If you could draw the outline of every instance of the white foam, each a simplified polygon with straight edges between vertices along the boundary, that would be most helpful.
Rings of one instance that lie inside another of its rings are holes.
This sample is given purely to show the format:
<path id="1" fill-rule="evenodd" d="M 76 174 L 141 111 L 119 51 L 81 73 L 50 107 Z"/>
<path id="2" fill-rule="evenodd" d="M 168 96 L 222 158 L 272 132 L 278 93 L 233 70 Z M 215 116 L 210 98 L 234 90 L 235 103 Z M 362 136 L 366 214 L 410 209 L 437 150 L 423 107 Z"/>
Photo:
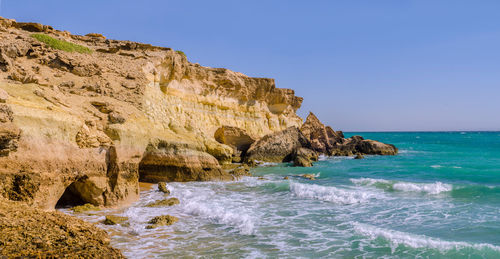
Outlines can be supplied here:
<path id="1" fill-rule="evenodd" d="M 377 184 L 381 184 L 392 185 L 392 189 L 394 190 L 406 192 L 418 192 L 430 194 L 439 194 L 439 193 L 452 191 L 453 187 L 451 184 L 446 184 L 441 182 L 427 183 L 421 183 L 403 182 L 391 181 L 383 179 L 360 178 L 358 179 L 350 179 L 350 181 L 357 185 L 376 186 Z"/>
<path id="2" fill-rule="evenodd" d="M 364 178 L 353 179 L 355 178 L 349 180 L 352 182 L 358 185 L 365 185 L 372 186 L 378 183 L 389 184 L 393 182 L 386 180 L 382 179 Z"/>
<path id="3" fill-rule="evenodd" d="M 332 202 L 340 204 L 350 204 L 363 203 L 368 201 L 371 199 L 383 198 L 378 194 L 361 190 L 354 190 L 342 189 L 330 186 L 323 186 L 312 184 L 305 184 L 290 182 L 290 190 L 292 194 L 298 197 L 303 198 L 308 198 Z"/>
<path id="4" fill-rule="evenodd" d="M 395 247 L 392 247 L 393 251 L 397 246 L 402 245 L 414 248 L 427 248 L 436 249 L 440 251 L 458 250 L 466 248 L 478 249 L 490 249 L 496 251 L 500 251 L 500 247 L 490 244 L 485 243 L 473 244 L 465 242 L 447 241 L 422 235 L 413 234 L 397 231 L 376 227 L 370 225 L 354 222 L 352 224 L 356 232 L 371 239 L 382 238 L 390 242 Z"/>
<path id="5" fill-rule="evenodd" d="M 402 150 L 404 149 L 398 151 L 399 154 L 414 154 L 425 153 L 424 151 L 412 150 Z"/>
<path id="6" fill-rule="evenodd" d="M 429 167 L 434 168 L 438 169 L 436 168 L 442 168 L 442 166 L 440 165 L 432 165 Z"/>
<path id="7" fill-rule="evenodd" d="M 259 165 L 257 166 L 263 167 L 267 167 L 276 166 L 280 164 L 281 163 L 271 162 L 257 161 L 255 162 Z"/>
<path id="8" fill-rule="evenodd" d="M 222 206 L 218 206 L 214 204 L 210 204 L 199 202 L 187 202 L 183 207 L 183 212 L 193 215 L 207 218 L 215 223 L 219 224 L 223 224 L 233 226 L 239 229 L 240 233 L 246 235 L 250 235 L 254 233 L 254 223 L 251 217 L 244 213 L 227 210 Z"/>
<path id="9" fill-rule="evenodd" d="M 429 183 L 425 184 L 421 183 L 420 183 L 398 182 L 393 185 L 393 189 L 396 190 L 408 192 L 420 192 L 432 194 L 438 194 L 444 192 L 448 192 L 452 190 L 453 189 L 452 185 L 448 184 L 445 184 L 441 182 Z"/>
<path id="10" fill-rule="evenodd" d="M 325 155 L 321 154 L 323 155 L 319 155 L 318 158 L 319 161 L 324 161 L 328 159 L 329 157 Z"/>

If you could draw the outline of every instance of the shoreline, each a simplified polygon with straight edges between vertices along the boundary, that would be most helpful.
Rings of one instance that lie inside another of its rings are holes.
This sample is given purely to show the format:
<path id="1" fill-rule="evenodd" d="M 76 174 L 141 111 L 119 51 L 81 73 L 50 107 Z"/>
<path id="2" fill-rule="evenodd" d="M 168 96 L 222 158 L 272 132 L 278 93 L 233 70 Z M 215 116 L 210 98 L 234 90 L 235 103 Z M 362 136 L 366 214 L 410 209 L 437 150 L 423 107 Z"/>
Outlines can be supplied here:
<path id="1" fill-rule="evenodd" d="M 292 89 L 277 88 L 274 79 L 250 77 L 227 69 L 206 67 L 190 62 L 182 51 L 135 42 L 109 39 L 98 33 L 76 35 L 42 24 L 17 21 L 0 17 L 0 138 L 0 194 L 3 198 L 25 204 L 41 215 L 56 215 L 57 212 L 38 212 L 70 207 L 86 210 L 93 208 L 127 208 L 140 199 L 140 191 L 153 186 L 142 182 L 228 181 L 249 175 L 250 168 L 260 163 L 292 162 L 294 166 L 311 167 L 321 155 L 336 156 L 349 155 L 361 159 L 366 155 L 395 155 L 399 151 L 395 146 L 357 136 L 345 138 L 342 132 L 325 125 L 311 112 L 305 121 L 296 114 L 303 101 Z M 176 223 L 174 217 L 164 217 L 152 226 Z M 167 204 L 180 202 L 174 199 L 163 201 Z M 57 247 L 58 243 L 50 243 L 49 247 Z"/>

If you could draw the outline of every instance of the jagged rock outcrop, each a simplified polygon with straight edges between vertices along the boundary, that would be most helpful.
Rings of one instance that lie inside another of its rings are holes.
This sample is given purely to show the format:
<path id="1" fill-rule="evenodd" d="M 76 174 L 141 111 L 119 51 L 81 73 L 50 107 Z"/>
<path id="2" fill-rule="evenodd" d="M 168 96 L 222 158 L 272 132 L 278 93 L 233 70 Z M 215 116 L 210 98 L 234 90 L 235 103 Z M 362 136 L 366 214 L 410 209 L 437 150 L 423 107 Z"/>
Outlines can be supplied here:
<path id="1" fill-rule="evenodd" d="M 8 156 L 10 152 L 15 152 L 18 147 L 18 142 L 21 135 L 21 131 L 13 122 L 13 113 L 9 106 L 5 104 L 0 104 L 0 157 Z M 6 93 L 3 94 L 6 95 Z"/>
<path id="2" fill-rule="evenodd" d="M 177 217 L 169 215 L 163 215 L 161 216 L 157 216 L 152 219 L 147 223 L 151 224 L 145 227 L 148 229 L 153 229 L 162 226 L 167 226 L 171 225 L 175 223 L 179 220 Z"/>
<path id="3" fill-rule="evenodd" d="M 386 144 L 372 140 L 365 140 L 360 136 L 356 136 L 346 139 L 341 131 L 334 131 L 331 127 L 323 125 L 313 113 L 310 113 L 305 122 L 300 129 L 295 127 L 291 127 L 283 131 L 273 133 L 265 136 L 253 143 L 248 150 L 245 159 L 246 163 L 253 164 L 258 161 L 267 162 L 284 162 L 293 161 L 294 166 L 311 167 L 313 161 L 317 161 L 319 154 L 334 156 L 352 156 L 356 154 L 383 155 L 395 155 L 398 151 L 394 145 Z"/>
<path id="4" fill-rule="evenodd" d="M 372 140 L 365 140 L 360 136 L 355 136 L 346 139 L 341 131 L 334 131 L 331 127 L 327 126 L 320 122 L 318 118 L 311 112 L 302 126 L 300 130 L 311 144 L 310 148 L 322 154 L 333 156 L 352 156 L 356 154 L 381 155 L 395 155 L 398 151 L 395 145 L 387 144 Z"/>
<path id="5" fill-rule="evenodd" d="M 310 143 L 297 127 L 291 127 L 285 130 L 267 135 L 258 140 L 251 145 L 247 152 L 246 159 L 247 162 L 255 161 L 268 162 L 287 162 L 292 160 L 294 151 L 302 147 L 309 147 Z"/>
<path id="6" fill-rule="evenodd" d="M 295 96 L 293 90 L 276 88 L 273 79 L 251 77 L 225 69 L 205 67 L 189 62 L 185 55 L 168 48 L 127 41 L 112 40 L 95 33 L 81 36 L 40 24 L 26 23 L 0 18 L 0 86 L 11 98 L 4 98 L 0 95 L 0 115 L 7 118 L 0 126 L 0 195 L 47 209 L 56 207 L 89 203 L 99 206 L 114 206 L 126 203 L 138 197 L 138 178 L 148 181 L 231 180 L 236 176 L 220 168 L 229 163 L 246 148 L 237 141 L 233 148 L 214 139 L 215 131 L 222 127 L 237 127 L 254 139 L 293 126 L 299 127 L 303 121 L 294 113 L 301 106 L 302 98 Z M 35 37 L 35 33 L 42 34 L 62 43 L 76 44 L 87 51 L 81 53 L 55 49 Z"/>
<path id="7" fill-rule="evenodd" d="M 300 130 L 304 135 L 311 143 L 311 149 L 320 153 L 324 154 L 328 154 L 331 149 L 338 143 L 342 143 L 343 139 L 343 132 L 336 132 L 330 127 L 325 127 L 315 115 L 311 112 L 310 112 L 304 124 L 301 126 Z"/>

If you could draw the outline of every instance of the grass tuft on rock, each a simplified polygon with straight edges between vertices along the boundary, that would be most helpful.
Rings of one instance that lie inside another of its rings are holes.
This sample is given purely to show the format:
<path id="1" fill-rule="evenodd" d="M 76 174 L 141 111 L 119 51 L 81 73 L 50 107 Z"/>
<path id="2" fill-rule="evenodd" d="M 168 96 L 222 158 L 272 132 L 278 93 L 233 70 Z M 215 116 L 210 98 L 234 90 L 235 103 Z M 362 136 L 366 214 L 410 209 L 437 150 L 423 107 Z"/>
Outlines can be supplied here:
<path id="1" fill-rule="evenodd" d="M 183 55 L 185 57 L 187 57 L 185 53 L 183 51 L 177 50 L 176 49 L 176 53 Z"/>
<path id="2" fill-rule="evenodd" d="M 37 40 L 46 44 L 50 47 L 56 49 L 62 50 L 68 52 L 76 52 L 85 54 L 89 54 L 93 51 L 87 47 L 69 42 L 62 40 L 60 40 L 44 34 L 32 34 L 31 37 L 37 39 Z"/>

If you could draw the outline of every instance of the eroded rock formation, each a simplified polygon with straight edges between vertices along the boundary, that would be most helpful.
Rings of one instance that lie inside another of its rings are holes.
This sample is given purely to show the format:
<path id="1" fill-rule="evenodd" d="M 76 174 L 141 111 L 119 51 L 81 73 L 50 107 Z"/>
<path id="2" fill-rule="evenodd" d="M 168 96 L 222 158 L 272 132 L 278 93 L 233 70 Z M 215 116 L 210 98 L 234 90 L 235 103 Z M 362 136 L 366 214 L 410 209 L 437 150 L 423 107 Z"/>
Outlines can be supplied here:
<path id="1" fill-rule="evenodd" d="M 294 126 L 299 127 L 303 121 L 294 113 L 301 106 L 302 98 L 295 96 L 293 90 L 276 88 L 273 79 L 251 77 L 225 69 L 205 67 L 189 62 L 184 54 L 168 48 L 127 41 L 110 40 L 99 34 L 75 35 L 44 25 L 32 23 L 21 23 L 0 17 L 0 90 L 0 115 L 0 195 L 9 199 L 23 201 L 47 209 L 56 207 L 89 203 L 99 206 L 116 206 L 138 198 L 138 179 L 151 182 L 170 181 L 230 180 L 244 172 L 231 173 L 220 166 L 232 162 L 251 144 L 248 135 L 253 139 Z M 63 42 L 76 44 L 89 51 L 80 53 L 55 49 L 37 39 L 36 32 Z M 232 140 L 228 135 L 220 144 L 214 137 L 216 130 L 222 127 L 237 129 L 239 136 Z"/>
<path id="2" fill-rule="evenodd" d="M 150 144 L 146 149 L 146 151 L 139 165 L 140 180 L 146 182 L 177 181 L 177 182 L 194 181 L 225 180 L 232 180 L 231 176 L 222 170 L 216 158 L 208 153 L 198 149 L 194 146 L 182 143 L 178 143 L 160 141 L 156 144 Z"/>
<path id="3" fill-rule="evenodd" d="M 251 144 L 255 142 L 255 139 L 250 136 L 242 129 L 235 127 L 228 126 L 224 126 L 216 130 L 214 137 L 218 142 L 230 146 L 233 150 L 233 161 L 237 162 L 241 161 L 241 157 L 245 156 L 245 155 Z"/>
<path id="4" fill-rule="evenodd" d="M 248 162 L 252 161 L 273 162 L 287 162 L 293 159 L 292 155 L 295 150 L 302 147 L 309 147 L 310 143 L 297 127 L 290 127 L 288 129 L 270 134 L 263 137 L 251 145 L 247 152 L 246 161 Z"/>
<path id="5" fill-rule="evenodd" d="M 291 127 L 283 131 L 272 133 L 263 137 L 251 145 L 247 152 L 245 159 L 247 163 L 252 164 L 256 161 L 271 162 L 284 162 L 293 161 L 295 166 L 310 167 L 314 161 L 318 161 L 318 155 L 337 156 L 372 155 L 395 155 L 398 151 L 394 145 L 387 144 L 372 140 L 366 140 L 359 136 L 354 136 L 346 139 L 341 131 L 334 131 L 331 127 L 323 125 L 313 113 L 310 113 L 301 128 Z"/>

